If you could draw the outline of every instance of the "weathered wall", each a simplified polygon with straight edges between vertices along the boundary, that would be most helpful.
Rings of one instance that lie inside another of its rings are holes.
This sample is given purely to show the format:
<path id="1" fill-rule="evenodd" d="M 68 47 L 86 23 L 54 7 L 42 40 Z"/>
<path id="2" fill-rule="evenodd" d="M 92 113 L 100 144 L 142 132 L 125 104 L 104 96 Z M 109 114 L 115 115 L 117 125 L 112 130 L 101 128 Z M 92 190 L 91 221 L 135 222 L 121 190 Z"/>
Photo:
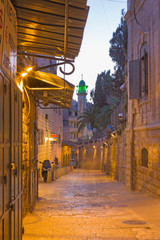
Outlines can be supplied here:
<path id="1" fill-rule="evenodd" d="M 140 0 L 135 3 L 135 14 L 134 11 L 133 1 L 128 1 L 128 11 L 126 15 L 126 18 L 128 26 L 128 87 L 129 85 L 129 61 L 139 59 L 141 59 L 141 50 L 143 45 L 146 44 L 148 53 L 148 90 L 145 96 L 141 88 L 141 95 L 139 99 L 129 100 L 128 111 L 128 120 L 126 132 L 126 144 L 127 142 L 126 151 L 126 186 L 133 190 L 140 191 L 144 191 L 156 196 L 160 196 L 160 180 L 159 176 L 160 172 L 159 170 L 160 160 L 160 96 L 160 84 L 159 86 L 160 70 L 159 66 L 160 58 L 160 30 L 159 26 L 160 22 L 160 1 Z M 145 148 L 148 152 L 148 165 L 143 166 L 142 157 L 142 149 Z M 135 16 L 136 14 L 137 21 L 135 21 Z M 138 20 L 140 24 L 136 24 Z M 140 80 L 142 82 L 142 74 Z"/>
<path id="2" fill-rule="evenodd" d="M 115 179 L 125 184 L 126 180 L 126 134 L 124 130 L 121 135 L 118 137 L 116 146 L 115 147 Z"/>
<path id="3" fill-rule="evenodd" d="M 38 193 L 37 188 L 38 190 L 37 183 L 37 159 L 36 138 L 36 122 L 37 118 L 36 107 L 35 101 L 32 95 L 28 92 L 28 98 L 25 92 L 24 93 L 23 103 L 22 120 L 22 131 L 23 145 L 22 156 L 23 172 L 22 176 L 23 184 L 23 215 L 25 215 L 28 210 L 32 210 L 36 202 L 36 200 Z"/>
<path id="4" fill-rule="evenodd" d="M 135 174 L 135 181 L 134 179 L 135 185 L 135 190 L 148 192 L 149 193 L 156 196 L 160 197 L 160 130 L 146 129 L 144 130 L 136 130 L 135 133 L 135 160 L 134 158 L 135 164 L 135 170 L 134 168 Z M 142 166 L 142 161 L 141 150 L 145 147 L 148 151 L 148 168 Z"/>

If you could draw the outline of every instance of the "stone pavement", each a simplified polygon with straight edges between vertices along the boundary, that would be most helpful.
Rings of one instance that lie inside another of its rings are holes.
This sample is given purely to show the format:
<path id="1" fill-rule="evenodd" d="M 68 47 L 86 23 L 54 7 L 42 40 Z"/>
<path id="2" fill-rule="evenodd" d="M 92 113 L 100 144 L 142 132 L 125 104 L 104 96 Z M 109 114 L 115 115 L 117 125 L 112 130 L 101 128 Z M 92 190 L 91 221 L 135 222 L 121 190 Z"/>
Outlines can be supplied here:
<path id="1" fill-rule="evenodd" d="M 128 191 L 124 186 L 124 185 L 111 179 L 99 171 L 91 170 L 82 170 L 78 169 L 71 172 L 71 173 L 60 178 L 56 181 L 51 183 L 41 183 L 39 186 L 39 195 L 40 199 L 37 204 L 33 212 L 25 217 L 23 221 L 24 231 L 23 240 L 69 240 L 67 239 L 76 240 L 78 239 L 83 240 L 136 240 L 140 239 L 145 240 L 160 240 L 160 200 L 153 198 L 141 193 L 133 193 Z"/>

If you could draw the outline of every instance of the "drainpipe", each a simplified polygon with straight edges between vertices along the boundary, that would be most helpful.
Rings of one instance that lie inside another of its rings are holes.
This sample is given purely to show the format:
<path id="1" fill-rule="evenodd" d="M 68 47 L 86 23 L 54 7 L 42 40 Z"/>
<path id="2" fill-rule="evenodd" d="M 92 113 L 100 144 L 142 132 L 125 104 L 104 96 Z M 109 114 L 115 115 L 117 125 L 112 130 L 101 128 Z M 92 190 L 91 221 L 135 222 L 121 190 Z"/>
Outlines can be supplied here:
<path id="1" fill-rule="evenodd" d="M 135 191 L 135 173 L 134 175 L 136 165 L 135 161 L 134 148 L 135 135 L 134 130 L 135 120 L 135 116 L 136 112 L 135 108 L 133 108 L 133 101 L 132 104 L 132 109 L 133 109 L 131 123 L 131 147 L 130 145 L 131 149 L 131 153 L 130 162 L 131 170 L 130 181 L 130 185 L 131 191 Z"/>

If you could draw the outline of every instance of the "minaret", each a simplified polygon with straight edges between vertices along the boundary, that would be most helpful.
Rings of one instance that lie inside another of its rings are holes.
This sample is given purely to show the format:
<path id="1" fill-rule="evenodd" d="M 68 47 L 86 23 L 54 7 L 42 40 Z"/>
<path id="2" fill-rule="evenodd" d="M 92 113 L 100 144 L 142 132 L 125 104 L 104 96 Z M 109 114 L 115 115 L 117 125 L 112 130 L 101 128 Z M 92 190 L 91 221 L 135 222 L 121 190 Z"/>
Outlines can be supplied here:
<path id="1" fill-rule="evenodd" d="M 82 80 L 80 81 L 78 86 L 75 87 L 77 87 L 78 103 L 78 115 L 80 115 L 85 111 L 86 107 L 86 101 L 87 91 L 86 91 L 88 87 L 85 83 L 83 79 L 83 75 L 81 76 Z"/>

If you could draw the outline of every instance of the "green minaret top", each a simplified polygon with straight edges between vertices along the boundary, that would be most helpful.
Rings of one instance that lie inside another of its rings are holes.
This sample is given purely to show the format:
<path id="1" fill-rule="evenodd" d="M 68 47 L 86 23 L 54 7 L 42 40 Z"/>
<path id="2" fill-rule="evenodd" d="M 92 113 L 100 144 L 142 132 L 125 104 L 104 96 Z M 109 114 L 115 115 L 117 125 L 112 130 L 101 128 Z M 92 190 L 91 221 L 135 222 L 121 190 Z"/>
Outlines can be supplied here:
<path id="1" fill-rule="evenodd" d="M 79 88 L 78 89 L 78 93 L 86 93 L 86 89 L 89 87 L 84 83 L 86 82 L 82 79 L 79 83 L 79 85 L 75 87 Z M 82 76 L 83 78 L 83 75 Z"/>

